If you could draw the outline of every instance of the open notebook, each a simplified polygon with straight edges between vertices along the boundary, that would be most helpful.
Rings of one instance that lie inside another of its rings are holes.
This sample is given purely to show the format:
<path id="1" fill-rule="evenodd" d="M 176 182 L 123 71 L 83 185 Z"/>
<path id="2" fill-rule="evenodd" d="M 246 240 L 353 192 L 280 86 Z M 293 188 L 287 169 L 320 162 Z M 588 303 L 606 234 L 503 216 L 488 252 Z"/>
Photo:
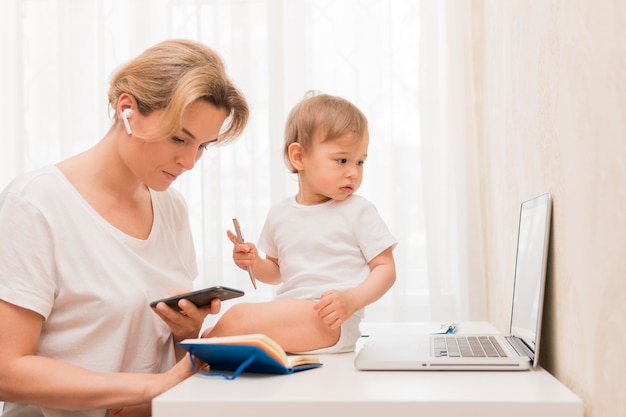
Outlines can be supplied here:
<path id="1" fill-rule="evenodd" d="M 521 203 L 517 244 L 510 330 L 508 335 L 464 335 L 460 334 L 414 335 L 370 337 L 355 357 L 355 368 L 363 370 L 523 370 L 532 368 L 538 360 L 548 248 L 551 214 L 551 198 L 549 194 L 544 194 Z"/>
<path id="2" fill-rule="evenodd" d="M 264 334 L 248 334 L 242 335 L 181 340 L 179 345 L 188 351 L 191 355 L 201 359 L 210 366 L 210 372 L 206 372 L 196 368 L 200 373 L 211 376 L 220 376 L 226 379 L 235 379 L 241 372 L 247 372 L 273 374 L 289 374 L 322 366 L 318 357 L 310 355 L 288 355 L 276 341 Z M 213 370 L 230 371 L 230 374 L 219 372 Z M 190 358 L 192 366 L 196 366 L 194 360 Z"/>

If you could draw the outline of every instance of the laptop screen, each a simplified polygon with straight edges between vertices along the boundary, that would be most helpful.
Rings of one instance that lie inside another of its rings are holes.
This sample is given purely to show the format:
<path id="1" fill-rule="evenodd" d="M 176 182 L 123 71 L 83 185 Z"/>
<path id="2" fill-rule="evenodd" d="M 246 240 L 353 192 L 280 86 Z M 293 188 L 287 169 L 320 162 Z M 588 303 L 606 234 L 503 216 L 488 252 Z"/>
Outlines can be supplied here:
<path id="1" fill-rule="evenodd" d="M 549 194 L 543 194 L 533 199 L 523 202 L 520 209 L 520 216 L 515 274 L 515 278 L 511 320 L 511 335 L 521 339 L 537 355 L 538 339 L 540 334 L 543 305 L 544 284 L 546 271 L 551 211 L 551 199 Z"/>

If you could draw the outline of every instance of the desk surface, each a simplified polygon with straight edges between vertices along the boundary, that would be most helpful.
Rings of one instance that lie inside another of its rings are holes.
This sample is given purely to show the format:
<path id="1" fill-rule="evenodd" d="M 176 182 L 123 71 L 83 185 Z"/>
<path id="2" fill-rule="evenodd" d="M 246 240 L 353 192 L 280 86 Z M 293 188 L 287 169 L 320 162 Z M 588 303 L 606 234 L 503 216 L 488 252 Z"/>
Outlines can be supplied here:
<path id="1" fill-rule="evenodd" d="M 324 367 L 286 375 L 243 374 L 231 381 L 220 378 L 195 375 L 153 400 L 153 417 L 178 416 L 194 417 L 207 415 L 292 417 L 347 416 L 403 416 L 432 415 L 456 417 L 462 412 L 481 417 L 526 417 L 530 415 L 534 417 L 583 417 L 583 407 L 580 399 L 546 371 L 540 368 L 529 371 L 510 372 L 494 371 L 359 371 L 354 368 L 354 353 L 320 355 Z M 361 326 L 365 334 L 391 334 L 412 331 L 425 333 L 433 326 L 426 323 L 396 323 L 392 324 L 370 324 Z M 494 328 L 487 323 L 464 323 L 460 326 L 461 332 L 495 332 Z"/>

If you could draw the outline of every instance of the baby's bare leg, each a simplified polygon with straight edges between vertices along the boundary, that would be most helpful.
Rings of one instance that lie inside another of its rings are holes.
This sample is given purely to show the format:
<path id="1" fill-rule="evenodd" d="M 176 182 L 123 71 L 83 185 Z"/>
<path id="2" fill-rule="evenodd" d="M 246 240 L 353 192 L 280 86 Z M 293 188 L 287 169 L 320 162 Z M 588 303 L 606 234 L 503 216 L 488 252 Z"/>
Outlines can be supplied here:
<path id="1" fill-rule="evenodd" d="M 283 299 L 262 303 L 243 303 L 234 305 L 229 308 L 210 331 L 204 333 L 202 337 L 226 336 L 255 333 L 262 333 L 267 335 L 277 342 L 288 352 L 297 352 L 317 349 L 332 346 L 338 341 L 340 334 L 340 329 L 330 329 L 322 321 L 314 310 L 315 301 L 296 299 Z"/>

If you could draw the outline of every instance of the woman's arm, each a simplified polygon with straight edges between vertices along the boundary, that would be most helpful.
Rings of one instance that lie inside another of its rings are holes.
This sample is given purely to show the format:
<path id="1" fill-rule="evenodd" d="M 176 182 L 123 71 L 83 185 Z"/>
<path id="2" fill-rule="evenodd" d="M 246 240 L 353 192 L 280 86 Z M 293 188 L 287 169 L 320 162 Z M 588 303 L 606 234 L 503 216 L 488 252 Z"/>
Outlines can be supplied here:
<path id="1" fill-rule="evenodd" d="M 54 408 L 73 410 L 80 409 L 121 407 L 140 404 L 148 402 L 161 393 L 194 374 L 188 358 L 183 359 L 167 372 L 159 374 L 117 373 L 102 373 L 91 371 L 60 361 L 36 355 L 44 317 L 34 312 L 0 300 L 0 353 L 0 398 L 7 402 L 22 403 Z"/>

